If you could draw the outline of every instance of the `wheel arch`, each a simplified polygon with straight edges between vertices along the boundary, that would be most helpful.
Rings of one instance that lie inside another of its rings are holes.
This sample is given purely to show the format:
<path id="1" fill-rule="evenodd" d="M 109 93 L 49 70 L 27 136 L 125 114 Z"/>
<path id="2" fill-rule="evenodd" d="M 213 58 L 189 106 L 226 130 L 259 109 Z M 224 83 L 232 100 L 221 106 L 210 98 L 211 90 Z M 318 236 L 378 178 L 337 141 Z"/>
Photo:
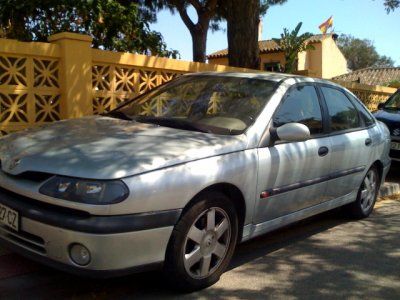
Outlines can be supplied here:
<path id="1" fill-rule="evenodd" d="M 380 160 L 376 160 L 371 166 L 371 167 L 374 166 L 377 168 L 380 178 L 381 180 L 383 176 L 383 174 L 384 166 L 382 162 Z"/>
<path id="2" fill-rule="evenodd" d="M 197 193 L 189 202 L 183 210 L 181 215 L 183 215 L 187 209 L 188 209 L 198 201 L 204 195 L 211 192 L 218 192 L 222 193 L 230 199 L 234 205 L 238 216 L 238 224 L 239 228 L 238 233 L 239 233 L 238 240 L 240 242 L 242 238 L 243 233 L 243 229 L 246 215 L 246 202 L 244 196 L 242 192 L 238 187 L 231 183 L 221 182 L 222 183 L 217 183 L 207 187 Z"/>

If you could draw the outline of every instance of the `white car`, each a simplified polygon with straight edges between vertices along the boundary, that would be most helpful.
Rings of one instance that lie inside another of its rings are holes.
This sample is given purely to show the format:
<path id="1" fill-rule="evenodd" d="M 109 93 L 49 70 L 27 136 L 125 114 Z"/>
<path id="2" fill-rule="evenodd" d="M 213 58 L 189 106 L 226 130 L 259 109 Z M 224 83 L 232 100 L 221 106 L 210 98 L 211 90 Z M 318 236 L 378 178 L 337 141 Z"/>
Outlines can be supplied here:
<path id="1" fill-rule="evenodd" d="M 107 114 L 57 122 L 47 126 L 16 133 L 0 139 L 0 241 L 26 256 L 54 267 L 83 275 L 107 277 L 162 266 L 167 278 L 174 286 L 186 290 L 194 290 L 206 287 L 216 282 L 229 264 L 236 244 L 313 215 L 344 205 L 352 215 L 358 218 L 367 217 L 373 209 L 379 188 L 389 169 L 390 134 L 385 125 L 376 120 L 353 94 L 332 82 L 288 75 L 256 73 L 202 73 L 184 76 L 124 104 Z M 155 116 L 146 115 L 149 102 L 161 105 L 162 114 Z"/>

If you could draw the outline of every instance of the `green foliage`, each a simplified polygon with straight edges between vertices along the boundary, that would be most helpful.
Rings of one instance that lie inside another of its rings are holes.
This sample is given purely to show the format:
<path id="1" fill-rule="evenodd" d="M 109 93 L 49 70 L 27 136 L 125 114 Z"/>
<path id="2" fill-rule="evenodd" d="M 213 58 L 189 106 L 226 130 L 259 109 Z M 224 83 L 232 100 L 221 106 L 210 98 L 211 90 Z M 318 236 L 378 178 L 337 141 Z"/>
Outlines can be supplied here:
<path id="1" fill-rule="evenodd" d="M 273 39 L 280 47 L 283 51 L 285 55 L 285 64 L 284 73 L 294 73 L 297 69 L 297 63 L 298 53 L 309 50 L 313 50 L 316 48 L 312 45 L 305 42 L 313 35 L 310 33 L 304 33 L 299 36 L 299 32 L 302 26 L 302 22 L 300 22 L 294 30 L 290 31 L 285 27 L 280 39 Z"/>
<path id="2" fill-rule="evenodd" d="M 359 39 L 349 35 L 341 35 L 338 40 L 338 45 L 347 60 L 349 69 L 356 70 L 365 68 L 370 67 L 394 67 L 394 61 L 390 57 L 384 56 L 379 55 L 372 41 L 365 39 Z"/>
<path id="3" fill-rule="evenodd" d="M 160 33 L 149 30 L 149 23 L 155 19 L 155 15 L 137 3 L 130 1 L 104 0 L 31 0 L 27 1 L 11 0 L 0 0 L 0 26 L 5 37 L 26 41 L 47 41 L 48 36 L 64 31 L 87 34 L 93 37 L 93 47 L 108 50 L 134 52 L 146 54 L 150 52 L 155 55 L 176 57 L 178 53 L 167 49 Z"/>
<path id="4" fill-rule="evenodd" d="M 400 80 L 394 80 L 390 81 L 387 85 L 387 86 L 396 88 L 400 88 Z"/>
<path id="5" fill-rule="evenodd" d="M 395 10 L 396 9 L 400 7 L 400 0 L 384 0 L 384 4 L 387 12 L 388 13 Z"/>

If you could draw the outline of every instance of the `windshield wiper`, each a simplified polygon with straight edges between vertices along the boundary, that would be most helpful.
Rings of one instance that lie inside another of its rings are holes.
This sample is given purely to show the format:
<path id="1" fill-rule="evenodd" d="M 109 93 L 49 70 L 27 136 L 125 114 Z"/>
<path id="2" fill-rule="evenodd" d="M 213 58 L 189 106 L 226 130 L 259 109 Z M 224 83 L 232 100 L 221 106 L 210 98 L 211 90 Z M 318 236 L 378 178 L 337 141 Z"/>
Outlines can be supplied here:
<path id="1" fill-rule="evenodd" d="M 135 121 L 145 123 L 155 124 L 161 126 L 174 128 L 188 130 L 197 131 L 207 133 L 211 133 L 211 130 L 210 130 L 203 125 L 198 124 L 182 119 L 172 118 L 158 117 L 144 116 L 140 116 L 135 118 Z"/>
<path id="2" fill-rule="evenodd" d="M 225 128 L 213 126 L 211 125 L 198 123 L 185 119 L 171 118 L 163 117 L 141 116 L 137 116 L 134 120 L 138 122 L 154 124 L 161 126 L 175 128 L 179 129 L 197 131 L 207 133 L 227 135 L 233 135 L 240 134 L 244 131 L 238 130 Z"/>
<path id="3" fill-rule="evenodd" d="M 134 119 L 121 111 L 117 110 L 115 110 L 110 112 L 106 113 L 100 115 L 105 116 L 121 119 L 131 121 Z"/>

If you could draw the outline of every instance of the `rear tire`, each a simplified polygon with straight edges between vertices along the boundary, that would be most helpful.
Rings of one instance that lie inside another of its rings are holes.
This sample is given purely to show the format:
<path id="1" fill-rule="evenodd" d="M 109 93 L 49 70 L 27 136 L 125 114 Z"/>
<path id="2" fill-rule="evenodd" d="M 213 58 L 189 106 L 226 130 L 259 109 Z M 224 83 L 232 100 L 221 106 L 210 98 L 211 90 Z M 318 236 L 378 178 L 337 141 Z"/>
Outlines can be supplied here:
<path id="1" fill-rule="evenodd" d="M 362 219 L 368 217 L 372 213 L 378 194 L 380 186 L 380 177 L 376 166 L 372 166 L 368 171 L 363 180 L 359 189 L 356 202 L 351 203 L 347 206 L 349 214 L 352 218 L 358 219 Z"/>
<path id="2" fill-rule="evenodd" d="M 174 229 L 167 250 L 164 268 L 164 274 L 166 279 L 171 285 L 174 288 L 184 292 L 191 292 L 211 286 L 218 281 L 221 275 L 227 268 L 234 252 L 238 236 L 238 219 L 234 204 L 224 194 L 217 192 L 211 192 L 203 195 L 192 205 L 186 209 Z"/>

